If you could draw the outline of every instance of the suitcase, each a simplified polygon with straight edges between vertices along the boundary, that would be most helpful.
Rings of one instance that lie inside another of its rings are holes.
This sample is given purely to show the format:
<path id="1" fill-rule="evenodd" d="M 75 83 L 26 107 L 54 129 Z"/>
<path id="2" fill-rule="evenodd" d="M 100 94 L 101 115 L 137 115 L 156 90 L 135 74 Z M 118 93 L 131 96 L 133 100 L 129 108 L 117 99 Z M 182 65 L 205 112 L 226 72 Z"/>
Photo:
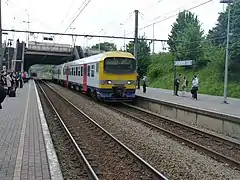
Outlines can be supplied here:
<path id="1" fill-rule="evenodd" d="M 12 87 L 9 92 L 9 97 L 16 97 L 16 93 L 14 89 Z"/>

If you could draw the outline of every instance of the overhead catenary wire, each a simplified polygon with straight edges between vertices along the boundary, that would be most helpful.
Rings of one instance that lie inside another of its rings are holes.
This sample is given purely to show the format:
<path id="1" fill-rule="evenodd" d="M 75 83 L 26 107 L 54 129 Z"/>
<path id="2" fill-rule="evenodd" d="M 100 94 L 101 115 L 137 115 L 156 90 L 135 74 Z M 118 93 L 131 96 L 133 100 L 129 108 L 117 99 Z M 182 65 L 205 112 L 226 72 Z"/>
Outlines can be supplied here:
<path id="1" fill-rule="evenodd" d="M 16 11 L 9 10 L 13 13 L 12 14 L 18 15 L 20 14 L 21 13 L 25 12 L 24 15 L 26 12 L 25 10 L 27 9 L 21 8 L 21 6 L 19 4 L 15 3 L 11 2 L 13 1 L 8 0 L 7 2 L 11 4 L 15 10 Z M 48 24 L 42 21 L 33 15 L 31 13 L 31 19 L 34 19 L 42 25 L 48 28 L 53 29 L 53 27 L 52 27 Z M 17 14 L 16 13 L 18 10 L 19 14 L 17 13 Z"/>
<path id="2" fill-rule="evenodd" d="M 157 24 L 161 22 L 163 22 L 174 17 L 178 15 L 178 13 L 177 13 L 173 15 L 172 15 L 158 21 L 152 23 L 141 28 L 139 28 L 139 31 L 147 28 L 153 25 L 153 24 Z M 189 11 L 195 9 L 204 5 L 213 1 L 214 0 L 210 0 L 206 1 L 202 3 L 187 9 L 187 11 Z M 126 33 L 126 35 L 132 34 L 133 32 L 133 31 L 129 33 Z"/>
<path id="3" fill-rule="evenodd" d="M 151 9 L 148 7 L 152 7 L 152 6 L 162 2 L 165 0 L 157 0 L 159 1 L 149 4 L 150 5 L 141 10 L 142 11 L 147 9 Z M 127 19 L 122 21 L 119 23 L 117 23 L 118 24 L 117 27 L 118 28 L 120 24 L 125 24 L 125 22 L 129 20 L 132 16 L 134 13 L 134 12 L 133 10 L 130 14 L 129 12 L 130 15 Z M 116 21 L 112 21 L 103 26 L 111 25 L 112 24 L 116 24 L 116 23 Z M 97 32 L 95 31 L 99 31 L 97 30 L 92 32 L 92 33 Z M 105 28 L 101 28 L 99 29 L 103 29 Z"/>
<path id="4" fill-rule="evenodd" d="M 72 36 L 93 37 L 99 37 L 113 39 L 111 38 L 120 39 L 125 39 L 132 40 L 135 38 L 133 37 L 129 37 L 115 36 L 99 35 L 81 34 L 62 33 L 47 32 L 35 31 L 20 30 L 8 29 L 2 29 L 2 32 L 12 32 L 25 33 L 42 34 L 58 35 L 67 36 Z M 160 39 L 144 38 L 139 38 L 139 40 L 153 41 L 166 42 L 169 40 Z M 174 41 L 177 43 L 194 44 L 192 43 L 202 42 L 204 40 L 204 36 L 203 39 L 202 39 L 198 41 L 184 41 L 178 40 L 180 41 Z M 226 37 L 226 35 L 221 36 L 212 38 L 207 38 L 207 40 L 218 40 L 225 39 Z M 230 38 L 234 38 L 239 37 L 238 35 L 231 35 Z"/>
<path id="5" fill-rule="evenodd" d="M 78 17 L 80 16 L 80 15 L 89 4 L 91 2 L 91 0 L 85 0 L 84 2 L 86 2 L 86 4 L 83 7 L 79 12 L 76 17 L 72 20 L 72 22 L 69 24 L 69 26 L 65 29 L 64 33 L 67 32 L 68 29 L 71 27 L 72 24 L 75 22 Z M 87 2 L 86 1 L 87 1 Z"/>
<path id="6" fill-rule="evenodd" d="M 79 9 L 82 7 L 83 6 L 83 8 L 81 9 L 77 15 L 72 21 L 69 25 L 65 30 L 64 33 L 59 33 L 57 34 L 63 35 L 65 35 L 63 34 L 67 32 L 67 31 L 72 25 L 84 10 L 89 4 L 91 1 L 92 0 L 85 0 L 82 4 Z M 43 62 L 47 56 L 48 55 L 44 55 L 44 57 L 43 57 L 41 62 Z M 84 6 L 82 5 L 86 2 L 86 4 Z M 54 35 L 56 33 L 50 33 Z M 62 36 L 61 35 L 59 39 L 61 39 Z M 72 34 L 72 38 L 74 35 L 74 34 Z M 55 47 L 53 45 L 53 47 L 51 49 Z M 77 37 L 75 34 L 76 37 L 77 39 Z M 76 42 L 76 39 L 75 40 Z M 74 43 L 75 45 L 75 42 Z"/>
<path id="7" fill-rule="evenodd" d="M 72 6 L 73 8 L 76 2 L 76 0 L 75 0 L 73 1 L 72 2 L 68 9 L 67 10 L 65 15 L 63 19 L 61 20 L 60 25 L 62 25 L 67 17 L 69 16 L 69 13 L 72 8 Z M 81 6 L 82 8 L 82 5 Z"/>

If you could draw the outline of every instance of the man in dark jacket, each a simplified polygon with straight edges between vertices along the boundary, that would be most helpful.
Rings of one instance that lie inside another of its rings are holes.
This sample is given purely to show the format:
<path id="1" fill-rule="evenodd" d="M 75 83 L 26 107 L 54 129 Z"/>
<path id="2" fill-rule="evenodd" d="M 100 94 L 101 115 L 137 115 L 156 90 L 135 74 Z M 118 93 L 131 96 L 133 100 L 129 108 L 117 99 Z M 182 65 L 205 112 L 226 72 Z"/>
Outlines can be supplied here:
<path id="1" fill-rule="evenodd" d="M 2 72 L 1 71 L 0 78 L 0 109 L 2 109 L 1 103 L 3 102 L 6 96 L 7 95 L 5 90 L 4 87 L 4 78 L 2 74 L 4 73 Z"/>

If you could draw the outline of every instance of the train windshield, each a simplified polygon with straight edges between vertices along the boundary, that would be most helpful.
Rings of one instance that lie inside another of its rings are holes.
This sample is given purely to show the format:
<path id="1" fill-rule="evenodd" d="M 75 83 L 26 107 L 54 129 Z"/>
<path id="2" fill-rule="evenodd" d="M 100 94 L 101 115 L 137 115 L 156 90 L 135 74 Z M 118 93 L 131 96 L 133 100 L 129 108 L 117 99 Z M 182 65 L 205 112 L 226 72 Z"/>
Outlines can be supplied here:
<path id="1" fill-rule="evenodd" d="M 119 74 L 126 73 L 131 73 L 136 71 L 136 60 L 132 58 L 115 57 L 108 57 L 110 58 L 105 58 L 104 63 L 104 71 L 106 72 Z"/>

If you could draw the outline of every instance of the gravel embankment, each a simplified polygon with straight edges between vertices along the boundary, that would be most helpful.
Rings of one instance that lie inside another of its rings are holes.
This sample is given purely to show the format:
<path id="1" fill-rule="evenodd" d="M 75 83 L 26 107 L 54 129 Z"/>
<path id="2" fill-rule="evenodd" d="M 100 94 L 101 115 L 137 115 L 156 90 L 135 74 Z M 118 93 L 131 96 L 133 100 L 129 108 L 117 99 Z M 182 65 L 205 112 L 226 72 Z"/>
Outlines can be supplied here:
<path id="1" fill-rule="evenodd" d="M 86 99 L 66 89 L 55 84 L 50 84 L 56 89 L 65 97 L 85 112 L 108 131 L 148 162 L 160 172 L 167 176 L 170 179 L 202 179 L 206 180 L 221 179 L 228 179 L 235 180 L 240 179 L 240 172 L 230 168 L 226 165 L 218 162 L 209 157 L 202 154 L 192 149 L 164 136 L 157 132 L 143 125 L 125 117 L 94 102 Z"/>

